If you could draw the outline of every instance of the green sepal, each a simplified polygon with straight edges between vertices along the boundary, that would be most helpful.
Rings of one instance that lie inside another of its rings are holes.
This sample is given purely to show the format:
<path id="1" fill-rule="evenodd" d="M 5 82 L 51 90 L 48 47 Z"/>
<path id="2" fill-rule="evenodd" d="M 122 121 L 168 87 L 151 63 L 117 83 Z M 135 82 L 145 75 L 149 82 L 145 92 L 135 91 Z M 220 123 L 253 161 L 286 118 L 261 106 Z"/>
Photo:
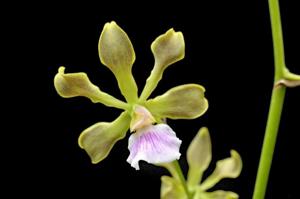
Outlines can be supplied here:
<path id="1" fill-rule="evenodd" d="M 124 138 L 129 127 L 130 121 L 130 116 L 127 112 L 123 112 L 117 119 L 112 122 L 100 122 L 93 125 L 82 132 L 78 140 L 79 146 L 87 152 L 91 159 L 92 163 L 96 164 L 103 160 L 108 155 L 115 143 L 119 140 Z"/>
<path id="2" fill-rule="evenodd" d="M 187 84 L 178 86 L 171 89 L 162 95 L 154 98 L 155 99 L 150 99 L 144 104 L 150 111 L 154 116 L 156 118 L 185 119 L 193 119 L 198 117 L 204 114 L 208 108 L 208 102 L 204 95 L 205 90 L 202 86 L 195 84 Z"/>
<path id="3" fill-rule="evenodd" d="M 100 59 L 103 65 L 107 66 L 113 73 L 118 81 L 118 85 L 122 94 L 129 103 L 133 103 L 137 101 L 137 86 L 135 81 L 132 75 L 132 66 L 135 60 L 135 54 L 134 49 L 130 40 L 126 33 L 113 21 L 105 24 L 100 37 L 98 46 L 99 54 Z"/>
<path id="4" fill-rule="evenodd" d="M 203 127 L 199 131 L 190 144 L 187 151 L 187 160 L 189 167 L 187 180 L 189 188 L 194 189 L 200 183 L 203 173 L 208 167 L 210 163 L 212 158 L 211 143 L 209 132 L 207 128 Z"/>
<path id="5" fill-rule="evenodd" d="M 81 72 L 77 73 L 65 73 L 65 67 L 60 67 L 57 74 L 55 76 L 54 81 L 54 85 L 57 92 L 61 97 L 68 98 L 74 97 L 81 96 L 89 98 L 92 102 L 97 103 L 101 103 L 107 106 L 119 108 L 125 110 L 129 108 L 129 106 L 125 103 L 102 91 L 96 86 L 90 82 L 90 81 L 86 73 Z"/>
<path id="6" fill-rule="evenodd" d="M 235 150 L 231 150 L 231 157 L 221 160 L 218 161 L 216 165 L 216 167 L 214 171 L 200 186 L 202 190 L 207 190 L 214 186 L 217 183 L 224 178 L 236 178 L 240 175 L 242 168 L 242 161 L 240 156 Z"/>
<path id="7" fill-rule="evenodd" d="M 140 98 L 140 102 L 144 102 L 151 94 L 158 84 L 162 77 L 164 70 L 170 65 L 184 58 L 185 54 L 185 46 L 183 34 L 180 32 L 175 32 L 174 29 L 170 29 L 164 34 L 159 36 L 155 40 L 151 45 L 151 49 L 155 59 L 154 67 L 151 73 L 146 82 L 146 84 L 141 94 Z"/>

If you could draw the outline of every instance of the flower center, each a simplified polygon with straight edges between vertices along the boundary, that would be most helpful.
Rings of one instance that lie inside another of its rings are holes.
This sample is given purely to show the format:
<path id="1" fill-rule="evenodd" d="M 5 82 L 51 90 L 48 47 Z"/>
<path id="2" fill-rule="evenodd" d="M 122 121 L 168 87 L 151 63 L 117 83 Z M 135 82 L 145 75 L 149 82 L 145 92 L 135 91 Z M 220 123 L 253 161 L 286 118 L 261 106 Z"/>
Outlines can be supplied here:
<path id="1" fill-rule="evenodd" d="M 130 125 L 130 128 L 131 132 L 135 132 L 137 130 L 145 127 L 152 124 L 156 121 L 150 112 L 144 107 L 140 105 L 135 105 L 133 108 L 132 117 Z"/>

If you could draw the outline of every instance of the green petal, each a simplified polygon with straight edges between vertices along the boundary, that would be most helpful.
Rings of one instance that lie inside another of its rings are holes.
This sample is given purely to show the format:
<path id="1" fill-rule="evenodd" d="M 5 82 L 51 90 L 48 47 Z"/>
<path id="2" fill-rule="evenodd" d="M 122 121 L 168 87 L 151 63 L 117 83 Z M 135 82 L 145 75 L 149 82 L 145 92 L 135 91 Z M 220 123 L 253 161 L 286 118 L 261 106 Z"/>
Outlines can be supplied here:
<path id="1" fill-rule="evenodd" d="M 92 161 L 95 164 L 103 160 L 109 153 L 115 143 L 119 140 L 124 138 L 128 129 L 129 129 L 130 117 L 127 112 L 123 112 L 117 119 L 110 123 L 108 122 L 100 122 L 95 124 L 82 132 L 79 138 L 78 142 L 80 147 L 86 150 Z"/>
<path id="2" fill-rule="evenodd" d="M 161 179 L 162 182 L 161 187 L 161 199 L 187 199 L 185 192 L 183 188 L 178 181 L 171 177 L 167 176 L 162 176 Z"/>
<path id="3" fill-rule="evenodd" d="M 201 128 L 195 137 L 192 141 L 187 151 L 187 160 L 189 165 L 188 178 L 188 184 L 191 189 L 193 189 L 198 185 L 201 180 L 202 175 L 203 173 L 208 167 L 211 161 L 212 156 L 211 149 L 211 142 L 209 133 L 208 129 L 204 127 L 205 128 Z"/>
<path id="4" fill-rule="evenodd" d="M 205 90 L 202 86 L 195 84 L 187 84 L 178 86 L 171 89 L 164 94 L 153 99 L 148 100 L 145 104 L 147 108 L 151 111 L 155 117 L 177 119 L 193 119 L 198 117 L 205 113 L 208 108 L 208 102 L 204 95 Z"/>
<path id="5" fill-rule="evenodd" d="M 235 192 L 219 190 L 212 192 L 201 192 L 200 188 L 194 195 L 194 199 L 237 199 L 239 198 L 238 194 L 234 193 Z"/>
<path id="6" fill-rule="evenodd" d="M 114 107 L 122 109 L 127 109 L 128 105 L 125 103 L 104 92 L 101 91 L 98 87 L 91 83 L 89 79 L 86 74 L 82 72 L 78 73 L 72 73 L 66 74 L 64 73 L 65 69 L 65 67 L 60 67 L 59 70 L 54 79 L 54 85 L 59 95 L 65 98 L 69 98 L 79 96 L 81 96 L 89 98 L 94 103 L 98 102 L 102 103 L 107 106 Z"/>
<path id="7" fill-rule="evenodd" d="M 224 159 L 217 162 L 216 167 L 213 173 L 200 185 L 202 190 L 206 190 L 212 187 L 222 179 L 225 178 L 236 178 L 240 175 L 242 168 L 242 161 L 240 156 L 236 151 L 232 150 L 231 151 L 231 157 L 229 158 Z"/>
<path id="8" fill-rule="evenodd" d="M 135 53 L 131 42 L 126 33 L 113 21 L 109 23 L 106 23 L 100 36 L 99 42 L 98 46 L 100 59 L 102 63 L 110 69 L 114 74 L 117 79 L 119 87 L 121 92 L 128 102 L 137 102 L 137 86 L 131 72 L 132 66 L 135 60 Z"/>
<path id="9" fill-rule="evenodd" d="M 185 54 L 185 46 L 183 34 L 180 32 L 175 32 L 173 28 L 171 28 L 164 34 L 159 36 L 151 45 L 151 49 L 154 55 L 155 60 L 155 64 L 163 70 L 168 66 L 175 62 L 176 62 L 184 58 Z"/>
<path id="10" fill-rule="evenodd" d="M 140 100 L 142 102 L 146 100 L 150 96 L 152 92 L 156 87 L 161 78 L 164 71 L 168 66 L 184 58 L 185 54 L 185 45 L 183 35 L 181 32 L 175 32 L 172 28 L 165 33 L 166 34 L 161 35 L 152 43 L 151 47 L 155 60 L 155 64 L 153 69 L 147 81 L 144 89 L 141 95 Z"/>

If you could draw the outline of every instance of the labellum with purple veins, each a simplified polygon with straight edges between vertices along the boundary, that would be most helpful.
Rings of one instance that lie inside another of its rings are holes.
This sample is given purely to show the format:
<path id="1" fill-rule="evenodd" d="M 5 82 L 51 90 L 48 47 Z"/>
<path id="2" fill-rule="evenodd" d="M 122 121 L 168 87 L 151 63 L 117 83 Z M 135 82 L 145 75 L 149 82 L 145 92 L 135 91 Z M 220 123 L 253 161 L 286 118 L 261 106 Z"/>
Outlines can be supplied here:
<path id="1" fill-rule="evenodd" d="M 128 148 L 130 150 L 130 154 L 127 160 L 132 166 L 138 170 L 139 168 L 138 161 L 143 160 L 149 163 L 156 164 L 170 162 L 174 161 L 179 159 L 180 155 L 179 149 L 182 141 L 177 138 L 175 132 L 166 124 L 159 124 L 153 125 L 155 120 L 149 111 L 145 108 L 141 106 L 137 105 L 134 109 L 132 119 L 130 126 L 132 133 L 129 139 L 129 143 Z"/>

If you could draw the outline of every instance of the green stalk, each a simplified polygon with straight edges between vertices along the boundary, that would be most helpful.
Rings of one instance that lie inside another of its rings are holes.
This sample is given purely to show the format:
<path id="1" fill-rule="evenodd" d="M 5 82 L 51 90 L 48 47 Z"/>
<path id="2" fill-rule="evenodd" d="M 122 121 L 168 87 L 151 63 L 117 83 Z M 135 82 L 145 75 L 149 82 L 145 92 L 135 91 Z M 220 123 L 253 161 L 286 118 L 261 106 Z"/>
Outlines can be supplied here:
<path id="1" fill-rule="evenodd" d="M 174 168 L 176 172 L 176 176 L 173 177 L 178 177 L 184 189 L 188 199 L 192 199 L 191 193 L 189 192 L 186 182 L 185 178 L 183 174 L 180 166 L 177 160 L 173 162 Z"/>
<path id="2" fill-rule="evenodd" d="M 286 86 L 281 85 L 273 88 L 272 95 L 267 123 L 266 128 L 264 140 L 261 154 L 257 176 L 254 190 L 253 199 L 264 199 L 266 191 L 269 175 L 273 157 L 280 120 L 285 96 Z M 274 86 L 279 80 L 284 78 L 285 63 L 284 60 L 284 51 L 282 31 L 281 24 L 280 12 L 278 0 L 269 0 L 269 6 L 271 23 L 272 31 L 274 54 L 275 73 L 274 80 Z"/>

